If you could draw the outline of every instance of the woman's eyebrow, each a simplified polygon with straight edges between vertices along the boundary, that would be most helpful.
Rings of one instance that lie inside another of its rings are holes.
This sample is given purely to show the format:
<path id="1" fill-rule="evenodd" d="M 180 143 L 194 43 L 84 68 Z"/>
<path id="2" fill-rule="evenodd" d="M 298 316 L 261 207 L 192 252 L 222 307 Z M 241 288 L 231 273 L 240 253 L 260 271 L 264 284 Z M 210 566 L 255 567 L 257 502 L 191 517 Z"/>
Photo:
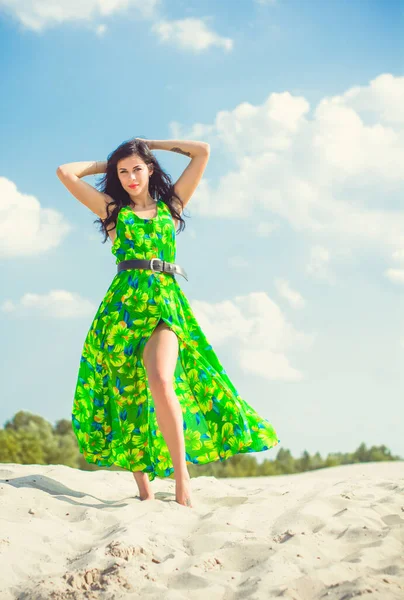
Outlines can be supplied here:
<path id="1" fill-rule="evenodd" d="M 126 168 L 121 167 L 120 170 L 126 170 Z M 134 165 L 134 167 L 133 168 L 138 166 L 142 166 L 139 164 L 138 165 Z"/>

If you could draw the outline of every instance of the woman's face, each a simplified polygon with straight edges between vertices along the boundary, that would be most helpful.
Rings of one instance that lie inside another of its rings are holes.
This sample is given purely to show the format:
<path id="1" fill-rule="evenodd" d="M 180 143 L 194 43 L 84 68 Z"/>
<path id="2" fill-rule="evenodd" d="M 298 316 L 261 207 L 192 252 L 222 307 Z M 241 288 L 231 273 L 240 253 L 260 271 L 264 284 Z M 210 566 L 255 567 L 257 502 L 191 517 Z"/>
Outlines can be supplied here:
<path id="1" fill-rule="evenodd" d="M 137 155 L 133 155 L 117 162 L 117 173 L 122 186 L 130 195 L 136 195 L 140 194 L 146 190 L 146 193 L 148 191 L 149 179 L 151 174 L 149 171 L 148 167 L 141 157 Z"/>

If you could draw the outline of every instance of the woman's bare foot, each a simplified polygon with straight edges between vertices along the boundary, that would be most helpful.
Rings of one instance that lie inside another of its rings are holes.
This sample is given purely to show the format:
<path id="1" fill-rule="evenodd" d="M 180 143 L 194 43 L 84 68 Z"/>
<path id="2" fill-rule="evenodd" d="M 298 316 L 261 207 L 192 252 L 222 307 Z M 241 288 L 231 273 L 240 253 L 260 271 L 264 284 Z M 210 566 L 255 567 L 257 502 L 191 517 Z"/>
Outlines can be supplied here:
<path id="1" fill-rule="evenodd" d="M 191 479 L 189 475 L 187 476 L 176 479 L 176 501 L 180 504 L 189 507 L 193 507 L 191 500 Z"/>
<path id="2" fill-rule="evenodd" d="M 151 492 L 144 495 L 139 493 L 140 500 L 154 500 L 155 498 L 154 494 L 155 493 Z"/>
<path id="3" fill-rule="evenodd" d="M 155 499 L 153 490 L 152 489 L 147 474 L 141 471 L 134 471 L 133 475 L 137 483 L 139 491 L 139 496 L 141 500 L 151 500 Z"/>

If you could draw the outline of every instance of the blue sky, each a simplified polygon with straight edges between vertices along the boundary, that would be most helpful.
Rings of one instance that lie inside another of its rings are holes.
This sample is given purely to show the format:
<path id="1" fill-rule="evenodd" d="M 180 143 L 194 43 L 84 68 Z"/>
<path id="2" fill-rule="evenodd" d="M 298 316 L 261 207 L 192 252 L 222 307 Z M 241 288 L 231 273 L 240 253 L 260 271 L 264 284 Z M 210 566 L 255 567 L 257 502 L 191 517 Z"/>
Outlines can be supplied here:
<path id="1" fill-rule="evenodd" d="M 282 446 L 294 453 L 352 451 L 363 441 L 370 446 L 383 444 L 404 457 L 404 376 L 404 212 L 402 208 L 404 185 L 404 3 L 393 0 L 337 0 L 205 1 L 89 0 L 83 4 L 69 0 L 26 0 L 21 8 L 15 0 L 0 0 L 0 66 L 3 84 L 0 99 L 0 251 L 1 288 L 0 303 L 2 399 L 0 409 L 1 424 L 23 408 L 53 421 L 70 416 L 82 344 L 96 310 L 115 273 L 115 260 L 93 221 L 98 218 L 63 188 L 55 173 L 58 164 L 82 160 L 103 160 L 122 141 L 136 136 L 151 139 L 197 139 L 211 143 L 210 159 L 202 181 L 187 208 L 186 230 L 177 236 L 177 260 L 189 273 L 189 282 L 178 278 L 204 331 L 243 398 L 275 425 Z M 188 163 L 188 158 L 157 149 L 154 153 L 175 181 Z M 275 456 L 277 449 L 257 455 L 258 459 Z"/>

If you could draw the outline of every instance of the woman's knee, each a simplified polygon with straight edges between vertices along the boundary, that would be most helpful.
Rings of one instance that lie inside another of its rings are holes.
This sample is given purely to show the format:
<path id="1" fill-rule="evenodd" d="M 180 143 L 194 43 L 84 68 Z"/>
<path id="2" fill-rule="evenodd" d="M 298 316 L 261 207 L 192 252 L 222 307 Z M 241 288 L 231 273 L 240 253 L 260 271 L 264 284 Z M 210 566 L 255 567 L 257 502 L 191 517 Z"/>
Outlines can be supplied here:
<path id="1" fill-rule="evenodd" d="M 170 371 L 164 368 L 157 368 L 153 365 L 147 369 L 146 366 L 147 375 L 149 384 L 154 388 L 158 388 L 159 390 L 164 391 L 170 389 L 173 385 L 173 380 L 174 374 Z"/>

